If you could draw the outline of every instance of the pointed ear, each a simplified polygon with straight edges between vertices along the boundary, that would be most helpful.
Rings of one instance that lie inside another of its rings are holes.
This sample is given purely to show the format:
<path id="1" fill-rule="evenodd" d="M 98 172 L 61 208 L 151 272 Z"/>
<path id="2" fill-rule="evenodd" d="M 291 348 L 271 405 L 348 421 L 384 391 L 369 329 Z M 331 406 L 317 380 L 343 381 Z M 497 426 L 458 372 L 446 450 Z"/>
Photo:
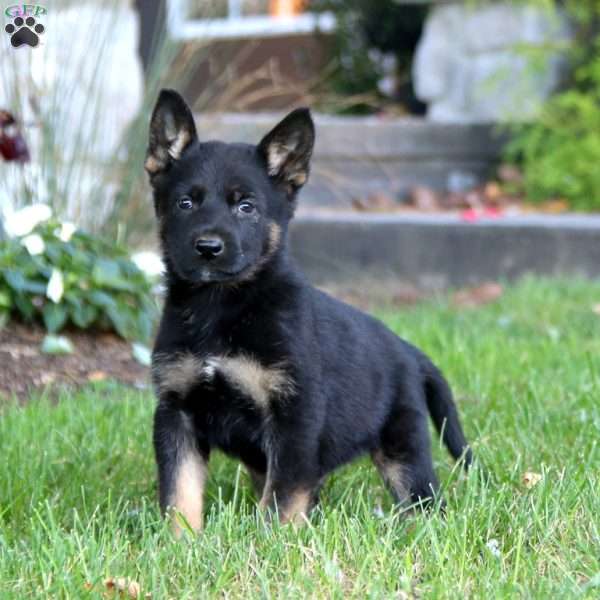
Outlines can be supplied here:
<path id="1" fill-rule="evenodd" d="M 187 147 L 197 139 L 197 134 L 191 110 L 181 96 L 174 90 L 163 89 L 160 93 L 150 121 L 149 142 L 145 164 L 145 168 L 151 177 L 165 170 L 175 161 L 179 159 Z"/>
<path id="2" fill-rule="evenodd" d="M 298 189 L 308 180 L 310 162 L 315 138 L 315 128 L 308 108 L 300 108 L 293 111 L 265 136 L 258 146 L 258 150 L 265 160 L 269 176 L 291 187 L 291 192 Z"/>

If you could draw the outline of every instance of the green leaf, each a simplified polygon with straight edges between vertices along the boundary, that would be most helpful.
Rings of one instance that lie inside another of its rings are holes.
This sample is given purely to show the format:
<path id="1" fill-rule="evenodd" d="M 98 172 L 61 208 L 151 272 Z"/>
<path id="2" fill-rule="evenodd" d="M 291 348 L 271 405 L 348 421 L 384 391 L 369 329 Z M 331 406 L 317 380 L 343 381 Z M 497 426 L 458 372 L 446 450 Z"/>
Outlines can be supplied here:
<path id="1" fill-rule="evenodd" d="M 64 304 L 56 304 L 48 302 L 44 307 L 42 313 L 45 326 L 50 333 L 57 333 L 65 325 L 68 315 L 67 309 Z"/>
<path id="2" fill-rule="evenodd" d="M 41 349 L 43 353 L 56 355 L 73 353 L 74 349 L 73 345 L 67 337 L 63 336 L 57 336 L 49 334 L 44 339 L 41 346 Z"/>
<path id="3" fill-rule="evenodd" d="M 78 298 L 69 298 L 68 301 L 70 306 L 69 313 L 73 322 L 80 328 L 84 329 L 90 326 L 96 319 L 98 315 L 98 309 L 94 306 L 83 301 Z"/>
<path id="4" fill-rule="evenodd" d="M 17 309 L 26 320 L 31 320 L 34 315 L 36 310 L 34 305 L 31 299 L 27 296 L 19 294 L 14 297 L 14 302 Z"/>
<path id="5" fill-rule="evenodd" d="M 106 310 L 116 308 L 116 302 L 108 293 L 98 290 L 94 290 L 89 294 L 89 298 L 92 303 L 97 306 Z"/>
<path id="6" fill-rule="evenodd" d="M 124 307 L 119 307 L 116 306 L 107 308 L 106 312 L 110 321 L 119 335 L 126 339 L 131 337 L 135 330 L 135 321 Z"/>
<path id="7" fill-rule="evenodd" d="M 150 348 L 142 344 L 138 343 L 132 343 L 132 354 L 135 360 L 139 363 L 144 366 L 151 366 L 151 358 L 152 354 Z"/>
<path id="8" fill-rule="evenodd" d="M 8 285 L 14 290 L 18 292 L 27 292 L 39 295 L 45 295 L 46 291 L 46 284 L 34 281 L 26 278 L 20 270 L 6 270 L 4 273 L 4 277 Z"/>
<path id="9" fill-rule="evenodd" d="M 124 277 L 121 269 L 117 261 L 101 258 L 97 260 L 92 272 L 92 279 L 95 284 L 101 287 L 107 287 L 119 290 L 135 291 L 135 287 Z"/>
<path id="10" fill-rule="evenodd" d="M 0 308 L 5 308 L 10 309 L 12 306 L 12 302 L 10 294 L 6 291 L 4 291 L 0 290 Z"/>

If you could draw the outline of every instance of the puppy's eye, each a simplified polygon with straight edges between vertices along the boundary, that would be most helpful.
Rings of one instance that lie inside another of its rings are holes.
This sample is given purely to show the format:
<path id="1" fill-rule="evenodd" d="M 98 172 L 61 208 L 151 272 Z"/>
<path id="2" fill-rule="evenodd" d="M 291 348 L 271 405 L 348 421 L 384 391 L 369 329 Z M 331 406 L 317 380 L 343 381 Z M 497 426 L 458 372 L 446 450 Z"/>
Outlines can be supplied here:
<path id="1" fill-rule="evenodd" d="M 255 207 L 252 203 L 247 200 L 242 200 L 238 205 L 238 211 L 239 211 L 245 214 L 251 214 L 255 211 Z"/>
<path id="2" fill-rule="evenodd" d="M 189 210 L 193 208 L 193 202 L 190 196 L 186 195 L 185 195 L 178 198 L 177 203 L 178 207 L 183 210 Z"/>

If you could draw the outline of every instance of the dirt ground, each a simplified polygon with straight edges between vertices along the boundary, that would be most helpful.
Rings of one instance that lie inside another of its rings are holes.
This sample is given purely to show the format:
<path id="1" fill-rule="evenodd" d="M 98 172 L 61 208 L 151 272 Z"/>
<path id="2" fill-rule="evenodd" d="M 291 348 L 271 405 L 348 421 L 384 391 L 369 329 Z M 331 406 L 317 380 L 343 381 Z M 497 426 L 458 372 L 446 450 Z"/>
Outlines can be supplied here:
<path id="1" fill-rule="evenodd" d="M 133 358 L 131 344 L 112 334 L 95 331 L 72 330 L 64 332 L 76 348 L 72 354 L 58 356 L 41 353 L 40 346 L 46 332 L 38 325 L 23 324 L 12 321 L 0 330 L 0 399 L 14 395 L 21 400 L 25 400 L 33 390 L 47 387 L 64 386 L 76 387 L 91 382 L 114 380 L 143 389 L 151 389 L 149 369 L 141 365 Z M 369 311 L 379 308 L 404 310 L 438 294 L 420 292 L 416 288 L 400 285 L 396 282 L 379 282 L 374 285 L 350 283 L 346 285 L 334 284 L 320 287 L 325 291 L 338 298 L 361 309 Z M 496 300 L 504 293 L 502 286 L 494 282 L 487 282 L 474 287 L 456 291 L 450 297 L 452 305 L 458 310 L 467 310 Z"/>
<path id="2" fill-rule="evenodd" d="M 73 331 L 65 332 L 75 347 L 75 351 L 68 355 L 48 355 L 40 352 L 40 346 L 45 334 L 44 330 L 37 326 L 11 322 L 0 330 L 0 396 L 11 397 L 13 394 L 22 400 L 35 388 L 42 388 L 55 384 L 75 387 L 90 382 L 111 379 L 139 387 L 150 386 L 149 370 L 134 360 L 130 344 L 115 336 L 107 333 Z"/>

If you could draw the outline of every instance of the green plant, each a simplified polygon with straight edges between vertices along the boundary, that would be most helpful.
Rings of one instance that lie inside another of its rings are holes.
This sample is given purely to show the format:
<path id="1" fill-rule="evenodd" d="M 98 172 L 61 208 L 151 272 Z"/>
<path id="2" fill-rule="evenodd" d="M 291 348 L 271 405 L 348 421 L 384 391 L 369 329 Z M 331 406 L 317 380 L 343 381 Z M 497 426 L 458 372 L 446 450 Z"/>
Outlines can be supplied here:
<path id="1" fill-rule="evenodd" d="M 568 0 L 561 4 L 571 20 L 573 32 L 566 56 L 569 60 L 570 70 L 563 89 L 551 97 L 542 108 L 533 123 L 511 125 L 513 136 L 506 149 L 507 160 L 519 162 L 523 168 L 525 193 L 530 200 L 537 201 L 560 197 L 566 199 L 572 208 L 579 210 L 600 210 L 600 173 L 597 168 L 600 161 L 600 76 L 600 2 L 596 0 Z"/>
<path id="2" fill-rule="evenodd" d="M 43 205 L 33 205 L 6 218 L 5 224 L 9 237 L 0 243 L 0 317 L 4 320 L 14 315 L 28 321 L 41 321 L 49 333 L 55 333 L 70 325 L 81 329 L 94 328 L 113 330 L 126 339 L 146 341 L 150 338 L 157 314 L 157 305 L 152 292 L 152 283 L 130 258 L 122 247 L 77 230 L 70 223 L 61 223 L 52 217 L 48 208 Z"/>
<path id="3" fill-rule="evenodd" d="M 336 29 L 333 41 L 334 66 L 328 85 L 334 93 L 347 98 L 339 104 L 349 112 L 373 112 L 391 100 L 399 102 L 412 111 L 421 112 L 422 108 L 414 97 L 411 80 L 411 62 L 427 12 L 426 6 L 400 4 L 397 0 L 385 0 L 373 3 L 369 0 L 312 0 L 309 6 L 311 10 L 332 12 L 336 19 Z"/>

